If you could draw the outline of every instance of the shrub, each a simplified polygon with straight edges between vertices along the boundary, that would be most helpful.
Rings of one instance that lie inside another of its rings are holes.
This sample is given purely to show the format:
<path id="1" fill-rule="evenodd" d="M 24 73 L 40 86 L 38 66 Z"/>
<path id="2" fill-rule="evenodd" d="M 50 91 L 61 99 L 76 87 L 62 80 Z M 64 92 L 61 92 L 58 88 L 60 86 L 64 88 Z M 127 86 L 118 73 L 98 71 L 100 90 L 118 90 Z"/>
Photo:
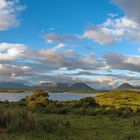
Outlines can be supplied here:
<path id="1" fill-rule="evenodd" d="M 136 113 L 140 112 L 140 107 L 138 106 L 131 106 L 132 111 L 135 113 Z"/>
<path id="2" fill-rule="evenodd" d="M 48 93 L 42 90 L 38 90 L 34 92 L 33 95 L 27 97 L 26 99 L 26 103 L 29 108 L 33 109 L 41 107 L 46 107 L 48 105 L 49 101 L 48 97 Z"/>
<path id="3" fill-rule="evenodd" d="M 33 93 L 34 96 L 40 96 L 49 97 L 48 93 L 46 91 L 42 90 L 35 90 Z"/>
<path id="4" fill-rule="evenodd" d="M 127 118 L 129 115 L 130 117 L 130 115 L 132 111 L 130 108 L 122 107 L 119 108 L 115 111 L 117 111 L 118 117 Z"/>
<path id="5" fill-rule="evenodd" d="M 86 98 L 82 98 L 80 101 L 80 105 L 83 107 L 94 107 L 98 105 L 93 97 L 84 97 Z"/>

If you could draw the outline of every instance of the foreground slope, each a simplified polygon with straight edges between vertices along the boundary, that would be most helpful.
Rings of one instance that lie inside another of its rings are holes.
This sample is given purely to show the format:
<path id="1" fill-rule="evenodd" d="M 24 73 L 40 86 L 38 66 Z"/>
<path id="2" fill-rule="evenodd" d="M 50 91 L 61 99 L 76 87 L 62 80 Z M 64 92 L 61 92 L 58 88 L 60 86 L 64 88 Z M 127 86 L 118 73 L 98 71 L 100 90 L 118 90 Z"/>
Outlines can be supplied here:
<path id="1" fill-rule="evenodd" d="M 95 97 L 96 101 L 101 105 L 107 105 L 117 107 L 121 107 L 119 106 L 124 107 L 139 108 L 140 106 L 140 92 L 132 91 L 110 91 L 112 92 L 108 92 L 102 95 Z"/>

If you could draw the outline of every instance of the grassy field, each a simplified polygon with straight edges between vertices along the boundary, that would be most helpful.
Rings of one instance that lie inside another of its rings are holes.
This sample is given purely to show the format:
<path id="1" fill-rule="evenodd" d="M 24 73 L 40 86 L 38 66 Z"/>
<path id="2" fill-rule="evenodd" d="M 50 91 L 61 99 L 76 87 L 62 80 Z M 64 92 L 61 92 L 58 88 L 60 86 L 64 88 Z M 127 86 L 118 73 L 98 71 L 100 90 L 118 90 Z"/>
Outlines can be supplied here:
<path id="1" fill-rule="evenodd" d="M 14 140 L 67 140 L 116 140 L 139 140 L 140 138 L 140 117 L 136 116 L 124 119 L 122 118 L 113 118 L 109 116 L 104 115 L 94 116 L 85 116 L 65 115 L 56 115 L 51 114 L 51 115 L 44 114 L 34 113 L 34 115 L 41 124 L 46 124 L 46 130 L 42 132 L 32 132 L 32 131 L 20 133 L 8 134 L 1 134 L 1 140 L 9 140 L 7 139 Z M 137 124 L 135 126 L 134 124 L 134 120 L 137 120 Z"/>
<path id="2" fill-rule="evenodd" d="M 140 111 L 139 107 L 140 103 L 140 93 L 136 92 L 120 91 L 113 91 L 96 97 L 95 100 L 91 97 L 89 98 L 85 98 L 79 101 L 62 102 L 56 101 L 49 101 L 46 96 L 46 92 L 43 96 L 41 91 L 38 95 L 38 92 L 25 100 L 25 101 L 14 103 L 4 102 L 0 102 L 0 140 L 140 140 Z"/>

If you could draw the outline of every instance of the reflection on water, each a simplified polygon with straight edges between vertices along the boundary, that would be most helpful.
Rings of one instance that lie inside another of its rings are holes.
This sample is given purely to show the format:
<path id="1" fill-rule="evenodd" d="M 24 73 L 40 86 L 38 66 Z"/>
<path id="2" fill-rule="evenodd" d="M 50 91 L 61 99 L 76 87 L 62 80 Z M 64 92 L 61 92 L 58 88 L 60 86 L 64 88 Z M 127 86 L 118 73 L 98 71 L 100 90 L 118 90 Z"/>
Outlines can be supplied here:
<path id="1" fill-rule="evenodd" d="M 97 95 L 95 94 L 81 94 L 67 93 L 69 94 L 63 93 L 50 93 L 49 95 L 49 99 L 52 100 L 64 101 L 79 100 L 82 98 L 87 97 L 91 97 L 91 96 L 93 97 Z M 0 100 L 2 101 L 6 100 L 11 101 L 18 101 L 26 97 L 26 96 L 30 96 L 32 94 L 26 93 L 0 93 Z"/>

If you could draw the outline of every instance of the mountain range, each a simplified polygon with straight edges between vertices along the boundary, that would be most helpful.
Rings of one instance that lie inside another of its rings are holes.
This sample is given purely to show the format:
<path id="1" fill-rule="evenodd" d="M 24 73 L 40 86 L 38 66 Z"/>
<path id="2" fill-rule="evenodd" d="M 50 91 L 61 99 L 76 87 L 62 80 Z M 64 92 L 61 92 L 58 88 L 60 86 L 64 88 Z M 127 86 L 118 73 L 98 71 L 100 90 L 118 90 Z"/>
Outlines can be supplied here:
<path id="1" fill-rule="evenodd" d="M 90 90 L 96 90 L 92 88 L 91 87 L 84 83 L 76 83 L 72 84 L 68 83 L 43 83 L 33 86 L 31 86 L 19 83 L 7 82 L 3 82 L 1 83 L 0 84 L 0 90 L 26 90 L 41 89 L 51 91 L 77 91 L 88 90 L 92 91 Z"/>
<path id="2" fill-rule="evenodd" d="M 31 86 L 24 84 L 20 83 L 8 82 L 1 82 L 0 85 L 0 90 L 28 90 L 41 89 L 55 92 L 56 91 L 93 91 L 97 90 L 84 83 L 76 83 L 72 84 L 68 83 L 51 83 L 47 82 L 38 84 L 39 85 Z M 117 88 L 115 89 L 120 90 L 128 90 L 133 89 L 140 90 L 140 86 L 134 86 L 128 83 L 124 83 L 122 84 Z"/>
<path id="3" fill-rule="evenodd" d="M 40 84 L 34 87 L 38 89 L 43 89 L 51 91 L 72 91 L 87 90 L 96 90 L 92 88 L 91 87 L 84 83 L 76 83 L 72 84 L 68 83 L 44 83 Z"/>

